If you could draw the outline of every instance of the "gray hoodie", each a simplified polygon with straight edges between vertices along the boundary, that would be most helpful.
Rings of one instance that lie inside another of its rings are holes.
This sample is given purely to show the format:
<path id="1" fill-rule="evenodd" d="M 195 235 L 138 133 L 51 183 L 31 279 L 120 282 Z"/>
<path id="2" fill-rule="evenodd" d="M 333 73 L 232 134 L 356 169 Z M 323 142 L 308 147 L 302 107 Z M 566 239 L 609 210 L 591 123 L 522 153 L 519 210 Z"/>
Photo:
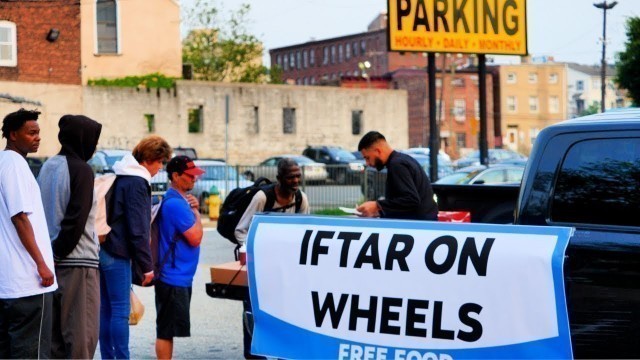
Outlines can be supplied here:
<path id="1" fill-rule="evenodd" d="M 94 176 L 91 168 L 87 163 L 95 151 L 100 134 L 102 125 L 85 116 L 79 115 L 64 115 L 58 123 L 60 129 L 58 137 L 62 147 L 61 151 L 55 156 L 47 160 L 40 171 L 38 179 L 54 255 L 56 266 L 73 266 L 97 268 L 99 261 L 98 254 L 99 246 L 97 236 L 95 232 L 95 222 L 96 200 L 94 196 Z"/>

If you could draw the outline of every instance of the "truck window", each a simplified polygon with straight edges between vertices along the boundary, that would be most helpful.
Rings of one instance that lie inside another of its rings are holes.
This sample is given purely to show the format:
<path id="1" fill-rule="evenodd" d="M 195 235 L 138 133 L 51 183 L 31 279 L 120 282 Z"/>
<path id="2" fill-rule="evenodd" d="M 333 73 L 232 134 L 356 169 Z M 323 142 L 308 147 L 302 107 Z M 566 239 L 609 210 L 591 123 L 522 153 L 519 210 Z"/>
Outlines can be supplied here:
<path id="1" fill-rule="evenodd" d="M 611 225 L 634 226 L 639 225 L 637 215 L 640 208 L 640 155 L 640 138 L 597 139 L 584 141 L 577 143 L 570 148 L 564 160 L 556 183 L 551 212 L 551 221 L 559 222 Z"/>

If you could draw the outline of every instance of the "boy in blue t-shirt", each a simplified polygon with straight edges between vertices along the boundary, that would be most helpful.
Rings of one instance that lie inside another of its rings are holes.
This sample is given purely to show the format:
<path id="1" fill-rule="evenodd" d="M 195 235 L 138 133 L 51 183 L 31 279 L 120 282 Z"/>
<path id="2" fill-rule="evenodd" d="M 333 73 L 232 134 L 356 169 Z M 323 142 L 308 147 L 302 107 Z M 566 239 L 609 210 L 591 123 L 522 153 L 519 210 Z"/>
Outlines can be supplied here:
<path id="1" fill-rule="evenodd" d="M 186 193 L 193 189 L 197 176 L 203 175 L 204 171 L 196 166 L 191 159 L 185 156 L 175 156 L 168 164 L 166 168 L 171 185 L 164 198 L 159 215 L 159 240 L 158 259 L 163 265 L 156 279 L 155 290 L 155 298 L 157 314 L 156 324 L 157 328 L 156 351 L 157 358 L 162 359 L 172 358 L 173 348 L 173 337 L 190 337 L 190 315 L 189 310 L 192 291 L 192 283 L 197 267 L 203 231 L 199 210 L 198 200 L 192 195 Z"/>

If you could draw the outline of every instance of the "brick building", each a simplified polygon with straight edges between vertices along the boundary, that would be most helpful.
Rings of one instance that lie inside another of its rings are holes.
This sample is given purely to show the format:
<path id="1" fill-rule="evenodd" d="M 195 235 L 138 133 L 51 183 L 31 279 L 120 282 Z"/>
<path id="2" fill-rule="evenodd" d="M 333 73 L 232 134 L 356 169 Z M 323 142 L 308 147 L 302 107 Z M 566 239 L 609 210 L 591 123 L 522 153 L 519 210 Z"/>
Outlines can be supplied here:
<path id="1" fill-rule="evenodd" d="M 303 85 L 330 85 L 353 88 L 390 89 L 404 89 L 408 91 L 409 146 L 428 146 L 429 123 L 428 108 L 427 58 L 426 53 L 390 52 L 387 45 L 386 22 L 383 14 L 372 21 L 367 32 L 328 39 L 313 41 L 270 50 L 271 64 L 281 67 L 283 81 L 290 84 Z M 444 98 L 440 119 L 441 148 L 446 149 L 449 154 L 456 157 L 470 149 L 478 147 L 477 120 L 479 116 L 477 68 L 474 64 L 474 56 L 465 54 L 449 55 L 436 54 L 437 80 L 437 99 Z M 490 71 L 487 77 L 487 90 L 488 142 L 490 147 L 501 145 L 500 114 L 498 100 L 499 85 L 497 71 Z M 445 87 L 441 87 L 443 75 L 445 79 Z M 446 85 L 451 81 L 451 86 Z"/>
<path id="2" fill-rule="evenodd" d="M 28 1 L 22 1 L 0 2 L 0 80 L 6 81 L 52 83 L 65 84 L 81 84 L 80 12 L 80 1 L 60 0 L 49 0 L 40 2 Z"/>

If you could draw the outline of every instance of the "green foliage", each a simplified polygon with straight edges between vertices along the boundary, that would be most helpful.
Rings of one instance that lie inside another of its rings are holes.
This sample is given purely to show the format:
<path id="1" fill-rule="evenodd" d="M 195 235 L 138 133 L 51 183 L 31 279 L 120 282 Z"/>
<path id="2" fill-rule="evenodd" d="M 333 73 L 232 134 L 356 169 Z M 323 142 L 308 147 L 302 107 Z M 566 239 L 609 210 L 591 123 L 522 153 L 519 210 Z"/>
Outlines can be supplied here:
<path id="1" fill-rule="evenodd" d="M 328 208 L 326 209 L 321 209 L 313 212 L 313 214 L 318 215 L 326 215 L 341 216 L 350 215 L 337 208 Z"/>
<path id="2" fill-rule="evenodd" d="M 195 80 L 265 83 L 267 79 L 267 68 L 261 65 L 262 50 L 262 43 L 253 35 L 249 34 L 245 28 L 246 18 L 250 10 L 250 4 L 242 4 L 238 10 L 231 12 L 228 19 L 222 19 L 219 10 L 211 0 L 197 0 L 194 6 L 186 11 L 186 23 L 191 30 L 188 35 L 183 41 L 183 63 L 192 65 Z"/>
<path id="3" fill-rule="evenodd" d="M 173 88 L 175 84 L 176 78 L 168 77 L 159 73 L 155 73 L 142 76 L 128 76 L 123 78 L 109 79 L 104 78 L 88 80 L 88 86 L 100 86 L 123 87 L 135 87 L 158 88 Z"/>
<path id="4" fill-rule="evenodd" d="M 625 44 L 625 50 L 617 55 L 617 73 L 615 81 L 619 84 L 620 87 L 626 89 L 636 106 L 640 105 L 640 17 L 630 17 L 627 19 L 626 30 L 627 40 Z"/>
<path id="5" fill-rule="evenodd" d="M 272 66 L 269 72 L 269 83 L 272 84 L 283 84 L 283 78 L 282 73 L 283 75 L 283 70 L 280 66 L 276 65 L 272 65 Z"/>
<path id="6" fill-rule="evenodd" d="M 588 107 L 579 114 L 580 116 L 584 116 L 591 115 L 599 113 L 601 109 L 599 101 L 593 101 Z"/>

